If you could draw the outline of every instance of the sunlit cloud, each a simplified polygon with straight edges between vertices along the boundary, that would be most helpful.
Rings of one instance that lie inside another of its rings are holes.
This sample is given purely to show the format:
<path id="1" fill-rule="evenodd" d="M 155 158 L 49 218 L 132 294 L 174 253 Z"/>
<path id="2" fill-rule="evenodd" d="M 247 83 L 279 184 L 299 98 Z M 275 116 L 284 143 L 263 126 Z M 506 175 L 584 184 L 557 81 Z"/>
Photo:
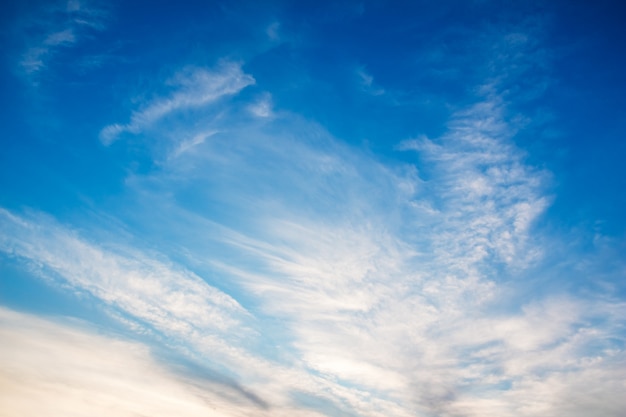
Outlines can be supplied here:
<path id="1" fill-rule="evenodd" d="M 83 128 L 72 118 L 72 127 L 94 132 L 86 164 L 99 157 L 106 161 L 115 192 L 81 198 L 88 202 L 72 211 L 60 203 L 0 206 L 0 255 L 13 267 L 105 315 L 117 333 L 102 323 L 21 313 L 0 306 L 0 367 L 0 399 L 12 414 L 166 415 L 388 417 L 453 417 L 622 416 L 626 353 L 626 304 L 620 291 L 624 268 L 618 254 L 619 242 L 597 233 L 590 248 L 547 222 L 556 192 L 555 173 L 531 155 L 518 136 L 532 116 L 520 113 L 549 77 L 538 74 L 537 89 L 523 91 L 524 76 L 543 63 L 544 51 L 529 20 L 516 25 L 492 24 L 479 33 L 464 29 L 444 36 L 448 45 L 473 47 L 470 58 L 436 57 L 459 74 L 470 71 L 464 93 L 442 93 L 442 122 L 424 134 L 427 115 L 406 129 L 394 129 L 398 114 L 411 114 L 422 100 L 415 85 L 402 86 L 384 65 L 369 65 L 368 54 L 338 59 L 317 44 L 314 22 L 341 39 L 335 16 L 317 16 L 312 12 L 298 25 L 281 13 L 279 25 L 264 15 L 254 28 L 237 28 L 223 55 L 209 58 L 197 51 L 167 63 L 172 77 L 144 80 L 142 92 L 133 80 L 116 81 L 116 102 L 133 103 L 119 121 L 112 111 Z M 39 72 L 56 50 L 78 44 L 84 30 L 99 26 L 87 7 L 73 0 L 63 11 L 74 15 L 73 23 L 45 31 L 31 60 Z M 367 26 L 370 7 L 337 11 L 356 34 Z M 272 75 L 304 65 L 308 71 L 284 84 Z M 370 147 L 361 143 L 361 123 L 382 139 Z M 335 104 L 316 96 L 318 90 L 338 98 L 336 107 L 319 113 L 316 106 Z M 302 42 L 267 48 L 268 40 L 279 42 L 287 31 Z M 243 32 L 258 35 L 261 27 L 261 40 L 240 45 Z M 137 65 L 138 78 L 153 73 Z M 362 21 L 350 26 L 344 17 Z M 472 68 L 457 65 L 476 60 Z"/>
<path id="2" fill-rule="evenodd" d="M 149 415 L 154 416 L 204 416 L 209 411 L 214 416 L 265 415 L 263 408 L 246 396 L 244 391 L 219 378 L 203 378 L 193 371 L 171 365 L 166 367 L 143 345 L 96 333 L 87 329 L 84 323 L 59 323 L 1 308 L 0 313 L 0 334 L 4 342 L 0 348 L 0 402 L 3 412 L 27 417 L 45 414 L 107 416 L 112 412 L 119 416 Z"/>
<path id="3" fill-rule="evenodd" d="M 224 366 L 277 411 L 286 412 L 294 398 L 317 409 L 332 406 L 343 412 L 372 416 L 430 413 L 494 416 L 533 415 L 539 410 L 558 410 L 552 402 L 535 398 L 538 380 L 566 381 L 572 374 L 590 378 L 624 359 L 611 328 L 623 306 L 613 301 L 596 302 L 591 310 L 588 300 L 569 296 L 530 300 L 511 298 L 509 310 L 491 314 L 491 306 L 506 293 L 497 274 L 518 271 L 542 260 L 542 240 L 533 238 L 533 223 L 550 202 L 545 192 L 546 173 L 524 163 L 524 155 L 511 141 L 512 129 L 503 116 L 504 101 L 493 95 L 451 116 L 448 131 L 441 138 L 406 140 L 397 148 L 406 152 L 417 151 L 436 175 L 426 182 L 408 167 L 393 169 L 339 142 L 318 126 L 285 112 L 274 122 L 289 134 L 243 119 L 227 131 L 202 133 L 181 144 L 174 157 L 163 162 L 161 172 L 130 178 L 128 183 L 145 227 L 169 217 L 169 233 L 184 247 L 187 260 L 210 276 L 240 288 L 230 296 L 210 287 L 196 274 L 154 259 L 129 247 L 106 251 L 43 216 L 3 212 L 3 250 L 53 273 L 80 291 L 85 291 L 145 326 L 150 326 L 195 353 L 194 359 L 207 355 L 210 363 Z M 229 216 L 218 218 L 203 214 L 208 203 L 228 208 Z M 192 205 L 176 198 L 179 189 L 200 193 Z M 245 309 L 235 300 L 242 297 L 253 302 Z M 267 342 L 278 338 L 283 341 L 279 347 Z M 157 214 L 149 210 L 156 205 L 165 210 Z M 203 188 L 213 190 L 210 199 L 202 193 Z M 606 412 L 620 407 L 607 403 Z M 270 323 L 280 322 L 280 333 Z M 608 391 L 618 386 L 607 381 Z"/>

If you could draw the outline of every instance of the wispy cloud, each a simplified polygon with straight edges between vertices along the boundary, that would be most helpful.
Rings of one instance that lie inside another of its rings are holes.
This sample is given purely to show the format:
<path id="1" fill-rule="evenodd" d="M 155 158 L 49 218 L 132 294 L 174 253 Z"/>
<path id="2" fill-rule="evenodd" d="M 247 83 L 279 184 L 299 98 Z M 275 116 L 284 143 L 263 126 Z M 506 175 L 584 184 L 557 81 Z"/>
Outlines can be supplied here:
<path id="1" fill-rule="evenodd" d="M 280 31 L 280 22 L 272 22 L 266 29 L 266 33 L 268 37 L 271 41 L 279 41 L 281 40 Z"/>
<path id="2" fill-rule="evenodd" d="M 208 285 L 198 276 L 188 271 L 148 257 L 128 247 L 107 250 L 83 240 L 73 232 L 56 224 L 53 220 L 39 215 L 29 218 L 18 216 L 5 210 L 0 210 L 0 222 L 4 233 L 0 241 L 2 251 L 29 262 L 34 271 L 58 285 L 65 286 L 78 293 L 86 293 L 112 307 L 117 311 L 142 322 L 165 334 L 177 334 L 182 340 L 198 331 L 207 336 L 231 331 L 236 327 L 240 337 L 245 337 L 243 322 L 248 314 L 235 300 L 215 288 Z"/>
<path id="3" fill-rule="evenodd" d="M 431 179 L 421 179 L 412 167 L 390 167 L 337 142 L 319 126 L 287 114 L 262 127 L 241 121 L 218 140 L 198 144 L 196 150 L 163 166 L 164 172 L 129 180 L 133 193 L 140 193 L 146 206 L 170 207 L 165 216 L 174 220 L 177 239 L 191 263 L 239 285 L 258 307 L 255 316 L 281 322 L 281 332 L 267 328 L 263 334 L 288 340 L 288 351 L 301 360 L 300 366 L 318 379 L 306 387 L 310 395 L 324 398 L 356 415 L 402 415 L 423 414 L 500 416 L 537 415 L 533 404 L 556 415 L 559 409 L 548 397 L 535 398 L 534 382 L 549 378 L 566 384 L 569 377 L 597 374 L 624 360 L 623 335 L 615 339 L 622 305 L 609 299 L 588 299 L 559 294 L 532 299 L 510 292 L 504 277 L 523 276 L 522 271 L 543 261 L 546 248 L 534 223 L 549 205 L 548 173 L 525 163 L 525 154 L 512 142 L 516 127 L 506 119 L 506 102 L 493 93 L 451 116 L 447 132 L 439 138 L 404 141 L 398 148 L 417 152 Z M 176 195 L 180 189 L 201 195 L 203 190 L 211 189 L 211 196 L 188 204 Z M 222 217 L 205 214 L 205 204 L 229 214 Z M 601 410 L 608 414 L 619 407 L 614 400 Z M 616 389 L 618 371 L 607 386 Z"/>
<path id="4" fill-rule="evenodd" d="M 65 29 L 65 30 L 58 32 L 53 33 L 48 36 L 43 43 L 44 45 L 55 46 L 74 43 L 76 40 L 73 29 Z"/>
<path id="5" fill-rule="evenodd" d="M 174 116 L 208 106 L 256 82 L 238 63 L 224 62 L 213 70 L 189 66 L 170 81 L 171 92 L 145 103 L 131 113 L 129 123 L 106 126 L 99 136 L 108 145 L 124 133 L 139 134 L 159 130 L 151 142 L 177 137 L 174 149 L 147 173 L 129 175 L 121 200 L 125 208 L 118 216 L 170 257 L 119 241 L 95 243 L 94 230 L 77 231 L 42 214 L 0 210 L 0 251 L 18 259 L 52 284 L 90 297 L 127 324 L 158 334 L 149 340 L 168 344 L 182 356 L 220 369 L 236 383 L 211 385 L 205 399 L 223 395 L 237 401 L 218 400 L 224 415 L 292 415 L 496 417 L 580 415 L 622 416 L 625 409 L 621 395 L 626 368 L 625 304 L 607 290 L 574 294 L 565 286 L 528 295 L 526 277 L 541 264 L 556 275 L 566 275 L 559 264 L 549 264 L 547 237 L 536 225 L 550 203 L 550 174 L 529 164 L 514 140 L 517 126 L 508 115 L 507 96 L 490 74 L 473 103 L 454 111 L 441 137 L 406 139 L 397 146 L 405 162 L 380 160 L 333 137 L 324 127 L 287 111 L 272 112 L 270 93 L 250 101 L 233 99 L 233 111 L 191 124 Z M 125 370 L 113 376 L 135 382 L 135 372 L 153 376 L 165 391 L 180 392 L 170 375 L 142 351 L 143 365 L 135 365 L 141 358 L 116 353 Z M 54 366 L 50 376 L 38 381 L 26 368 L 15 370 L 35 385 L 62 380 Z M 27 345 L 17 329 L 6 330 L 16 343 L 6 348 L 11 356 Z M 51 346 L 65 346 L 64 329 L 52 326 Z M 356 74 L 363 87 L 375 91 L 373 76 L 363 71 Z M 33 319 L 4 311 L 9 319 L 28 328 Z M 525 44 L 529 39 L 519 35 L 507 39 L 512 45 Z M 75 335 L 80 344 L 91 346 L 92 336 Z M 597 397 L 589 395 L 589 386 L 598 387 Z M 575 259 L 576 247 L 564 254 Z M 50 42 L 64 42 L 65 33 Z M 50 325 L 39 324 L 34 335 Z M 196 404 L 187 395 L 180 402 Z"/>
<path id="6" fill-rule="evenodd" d="M 241 390 L 215 378 L 202 378 L 197 374 L 161 364 L 144 345 L 134 342 L 128 342 L 87 331 L 82 323 L 64 324 L 0 308 L 0 336 L 3 341 L 0 347 L 0 400 L 3 413 L 28 417 L 42 414 L 108 416 L 113 411 L 118 416 L 206 416 L 208 411 L 213 416 L 265 415 L 264 410 L 248 398 Z"/>
<path id="7" fill-rule="evenodd" d="M 33 18 L 33 23 L 29 24 L 29 31 L 35 33 L 19 63 L 26 74 L 32 76 L 43 70 L 52 58 L 64 48 L 70 47 L 79 41 L 90 30 L 103 30 L 106 14 L 102 9 L 94 7 L 91 3 L 75 1 L 69 1 L 66 5 L 59 4 L 46 8 L 38 18 Z"/>
<path id="8" fill-rule="evenodd" d="M 358 68 L 356 71 L 356 75 L 359 83 L 362 90 L 372 95 L 377 96 L 385 94 L 385 90 L 374 83 L 374 77 L 363 68 Z"/>
<path id="9" fill-rule="evenodd" d="M 541 254 L 540 248 L 526 245 L 532 223 L 548 206 L 550 199 L 544 192 L 550 174 L 524 164 L 524 154 L 510 141 L 516 130 L 506 123 L 502 116 L 504 105 L 499 97 L 490 97 L 485 100 L 455 114 L 449 123 L 449 131 L 441 139 L 434 141 L 424 137 L 414 140 L 405 141 L 398 146 L 400 150 L 416 150 L 424 160 L 431 162 L 437 180 L 432 184 L 440 189 L 431 207 L 435 210 L 448 212 L 445 222 L 441 224 L 439 250 L 447 254 L 454 253 L 460 262 L 463 258 L 473 263 L 494 255 L 496 260 L 509 264 L 526 265 Z"/>
<path id="10" fill-rule="evenodd" d="M 136 324 L 159 331 L 194 358 L 223 368 L 271 408 L 272 415 L 341 413 L 374 417 L 426 415 L 490 417 L 556 415 L 568 410 L 567 401 L 574 397 L 587 412 L 617 417 L 623 409 L 618 396 L 624 361 L 623 304 L 606 295 L 575 296 L 566 292 L 533 297 L 510 292 L 506 279 L 520 279 L 529 266 L 544 262 L 545 245 L 534 225 L 549 203 L 548 174 L 527 164 L 524 153 L 512 142 L 516 127 L 506 117 L 506 100 L 493 91 L 453 114 L 443 136 L 402 141 L 397 149 L 414 152 L 427 176 L 411 165 L 389 165 L 338 141 L 318 125 L 286 112 L 261 123 L 248 115 L 251 103 L 239 103 L 240 110 L 224 116 L 219 124 L 184 129 L 182 122 L 162 127 L 186 139 L 154 172 L 126 179 L 135 218 L 129 217 L 158 245 L 174 249 L 197 273 L 121 244 L 104 247 L 41 215 L 0 212 L 3 234 L 0 243 L 2 251 L 25 260 L 44 276 L 53 274 L 57 283 L 89 294 Z M 138 133 L 176 111 L 202 106 L 238 91 L 255 81 L 236 64 L 227 64 L 215 70 L 192 69 L 175 78 L 176 91 L 137 110 L 119 131 Z M 575 380 L 601 384 L 607 395 L 602 405 L 584 396 Z M 199 276 L 222 282 L 231 294 L 217 290 Z"/>
<path id="11" fill-rule="evenodd" d="M 261 118 L 267 118 L 273 116 L 273 106 L 271 94 L 267 93 L 263 93 L 256 101 L 249 105 L 248 110 L 254 115 Z"/>
<path id="12" fill-rule="evenodd" d="M 201 107 L 213 102 L 225 96 L 233 95 L 255 82 L 253 77 L 243 72 L 240 64 L 231 62 L 222 62 L 216 69 L 210 70 L 202 68 L 188 68 L 176 74 L 169 83 L 177 88 L 168 97 L 155 99 L 147 103 L 140 109 L 133 112 L 128 124 L 114 124 L 104 127 L 100 133 L 100 138 L 103 143 L 108 145 L 117 139 L 119 135 L 125 132 L 137 134 L 168 115 L 180 111 Z"/>
<path id="13" fill-rule="evenodd" d="M 539 262 L 544 248 L 533 237 L 533 222 L 546 206 L 545 173 L 524 164 L 524 156 L 511 141 L 512 130 L 503 115 L 503 103 L 493 96 L 452 116 L 448 132 L 440 138 L 405 141 L 401 147 L 420 152 L 435 175 L 426 182 L 408 167 L 389 167 L 336 141 L 318 126 L 284 114 L 275 127 L 264 125 L 259 131 L 250 124 L 226 132 L 228 140 L 194 141 L 195 152 L 183 152 L 151 176 L 128 179 L 133 195 L 142 195 L 138 210 L 145 224 L 161 224 L 159 216 L 170 218 L 168 236 L 182 246 L 191 265 L 239 288 L 230 296 L 212 288 L 192 273 L 124 247 L 103 249 L 43 216 L 2 212 L 2 251 L 28 260 L 42 271 L 51 271 L 72 287 L 89 293 L 139 322 L 152 327 L 233 372 L 279 416 L 310 409 L 311 416 L 329 411 L 366 416 L 437 414 L 445 416 L 520 416 L 557 415 L 570 409 L 567 401 L 575 397 L 581 409 L 610 416 L 620 416 L 619 390 L 624 360 L 623 305 L 609 298 L 581 298 L 566 294 L 530 299 L 508 294 L 498 275 L 523 270 L 527 262 Z M 203 211 L 204 198 L 190 204 L 176 198 L 178 190 L 193 192 L 211 188 L 210 205 L 228 207 L 229 215 L 219 219 Z M 606 396 L 602 405 L 582 393 L 573 380 L 601 386 Z M 245 311 L 235 299 L 252 300 Z M 505 298 L 509 308 L 496 309 Z M 263 336 L 240 339 L 242 333 Z M 186 176 L 174 174 L 184 168 Z"/>

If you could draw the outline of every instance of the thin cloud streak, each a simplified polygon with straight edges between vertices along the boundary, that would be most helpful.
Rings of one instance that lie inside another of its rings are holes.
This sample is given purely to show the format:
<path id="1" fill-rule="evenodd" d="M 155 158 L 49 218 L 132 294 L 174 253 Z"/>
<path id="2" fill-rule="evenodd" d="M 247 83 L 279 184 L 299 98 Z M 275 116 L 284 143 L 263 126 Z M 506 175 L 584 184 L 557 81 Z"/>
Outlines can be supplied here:
<path id="1" fill-rule="evenodd" d="M 27 261 L 38 274 L 51 280 L 54 285 L 68 286 L 76 292 L 85 292 L 117 310 L 128 314 L 152 326 L 159 331 L 176 334 L 182 338 L 199 331 L 206 335 L 228 332 L 237 327 L 240 336 L 244 336 L 242 323 L 250 315 L 231 297 L 205 283 L 201 278 L 186 270 L 152 259 L 127 247 L 119 247 L 114 251 L 101 248 L 82 239 L 72 231 L 58 225 L 52 220 L 43 216 L 21 217 L 2 209 L 0 213 L 0 222 L 4 233 L 0 241 L 0 247 L 3 252 Z"/>
<path id="2" fill-rule="evenodd" d="M 200 68 L 189 68 L 180 72 L 173 77 L 171 84 L 178 87 L 169 97 L 156 99 L 146 104 L 143 108 L 132 113 L 130 122 L 126 124 L 114 124 L 104 127 L 100 133 L 100 139 L 107 146 L 117 139 L 120 134 L 127 132 L 137 134 L 168 115 L 176 112 L 204 106 L 226 96 L 235 95 L 244 88 L 255 83 L 254 78 L 243 72 L 240 64 L 229 62 L 222 62 L 218 68 L 211 70 Z"/>
<path id="3" fill-rule="evenodd" d="M 39 33 L 38 37 L 33 40 L 22 55 L 19 64 L 27 76 L 34 76 L 46 68 L 51 60 L 64 48 L 69 48 L 81 40 L 90 31 L 103 30 L 107 15 L 103 10 L 92 6 L 89 2 L 69 1 L 65 6 L 58 4 L 44 9 L 40 16 L 31 16 L 33 21 L 31 29 Z"/>

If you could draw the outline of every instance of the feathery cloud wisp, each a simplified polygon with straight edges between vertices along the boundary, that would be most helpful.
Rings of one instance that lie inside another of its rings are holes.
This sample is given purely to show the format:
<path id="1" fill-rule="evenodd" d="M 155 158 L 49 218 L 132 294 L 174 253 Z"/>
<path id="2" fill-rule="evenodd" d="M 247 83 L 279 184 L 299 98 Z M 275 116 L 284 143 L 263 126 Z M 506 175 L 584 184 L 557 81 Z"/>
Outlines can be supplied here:
<path id="1" fill-rule="evenodd" d="M 60 52 L 62 48 L 67 48 L 77 43 L 90 30 L 103 30 L 106 14 L 103 10 L 93 7 L 89 3 L 85 4 L 77 1 L 69 1 L 66 6 L 58 5 L 47 8 L 43 16 L 35 20 L 34 29 L 38 34 L 28 46 L 21 59 L 19 64 L 27 75 L 31 76 L 35 75 L 46 67 L 53 56 Z"/>
<path id="2" fill-rule="evenodd" d="M 12 375 L 32 387 L 44 406 L 52 400 L 44 386 L 58 383 L 65 398 L 77 397 L 76 410 L 98 415 L 83 403 L 81 386 L 115 395 L 123 379 L 130 393 L 146 390 L 142 373 L 155 381 L 155 392 L 170 391 L 184 413 L 195 414 L 196 393 L 229 416 L 469 417 L 531 417 L 573 414 L 621 416 L 626 341 L 623 297 L 612 287 L 580 290 L 593 270 L 576 245 L 564 245 L 559 257 L 550 253 L 562 238 L 538 227 L 550 202 L 549 173 L 530 164 L 516 142 L 517 119 L 509 113 L 519 102 L 517 77 L 537 61 L 532 36 L 517 31 L 506 37 L 498 24 L 468 40 L 435 43 L 480 49 L 454 71 L 465 93 L 437 93 L 459 104 L 436 136 L 405 140 L 385 155 L 357 146 L 359 130 L 385 137 L 376 144 L 386 149 L 422 128 L 406 115 L 416 108 L 399 99 L 420 100 L 414 78 L 396 77 L 396 65 L 377 65 L 382 55 L 368 56 L 375 43 L 362 50 L 362 59 L 321 53 L 313 33 L 317 24 L 298 24 L 279 12 L 283 27 L 266 32 L 275 41 L 301 29 L 311 30 L 309 39 L 277 47 L 253 28 L 257 45 L 240 49 L 242 55 L 257 54 L 246 66 L 226 61 L 211 70 L 189 65 L 168 81 L 150 80 L 159 89 L 144 92 L 149 99 L 131 109 L 128 119 L 100 130 L 103 144 L 134 133 L 132 156 L 153 162 L 125 171 L 116 195 L 91 193 L 109 201 L 98 214 L 80 207 L 70 215 L 57 210 L 60 221 L 38 212 L 0 208 L 0 252 L 27 273 L 74 294 L 114 318 L 135 341 L 125 343 L 0 309 L 0 332 L 13 343 L 0 347 L 0 382 Z M 56 50 L 79 40 L 78 21 L 40 36 L 42 46 Z M 343 125 L 355 123 L 345 142 L 330 133 L 338 124 L 324 126 L 288 110 L 290 106 L 321 120 L 333 112 Z M 346 67 L 353 82 L 372 94 L 379 90 L 393 92 L 394 101 L 341 91 L 336 82 L 346 82 Z M 295 98 L 290 84 L 276 78 L 293 70 L 305 73 L 308 95 Z M 111 344 L 110 373 L 89 353 L 105 354 L 95 346 Z M 310 103 L 325 93 L 330 85 L 341 100 L 317 101 L 333 107 L 321 110 Z M 25 410 L 23 386 L 10 390 L 14 408 Z M 133 413 L 159 414 L 144 404 L 153 394 L 143 392 Z M 381 86 L 365 70 L 355 73 L 354 62 L 369 62 Z M 111 157 L 120 156 L 119 150 L 98 147 L 89 151 Z M 198 365 L 210 378 L 190 377 L 188 370 Z M 395 43 L 384 41 L 385 56 L 393 61 Z M 165 363 L 187 363 L 186 372 L 173 372 Z M 336 59 L 344 72 L 338 73 L 321 58 Z M 412 128 L 388 129 L 402 117 Z M 598 388 L 597 399 L 586 396 L 587 384 Z M 441 67 L 448 67 L 450 54 L 442 50 Z M 121 395 L 120 414 L 127 413 L 127 397 Z M 83 10 L 79 2 L 71 1 L 67 11 Z M 481 56 L 470 77 L 460 77 Z M 177 394 L 188 386 L 194 387 L 191 397 Z M 238 94 L 255 82 L 261 84 L 257 90 Z M 56 365 L 72 369 L 65 380 Z M 481 83 L 468 98 L 466 86 Z M 333 40 L 341 38 L 340 30 L 328 32 Z M 369 15 L 362 8 L 359 19 L 364 24 Z M 45 369 L 34 376 L 32 363 Z M 153 351 L 166 352 L 167 358 L 150 355 Z M 231 36 L 245 39 L 238 27 Z M 361 126 L 365 117 L 381 116 Z M 168 401 L 157 403 L 171 413 Z M 113 381 L 101 382 L 102 373 Z"/>
<path id="3" fill-rule="evenodd" d="M 253 77 L 243 72 L 240 64 L 229 62 L 222 62 L 218 68 L 211 70 L 200 68 L 189 68 L 176 74 L 170 82 L 178 88 L 166 98 L 158 98 L 148 103 L 142 108 L 133 112 L 128 124 L 114 124 L 104 127 L 100 133 L 100 139 L 106 145 L 110 144 L 117 139 L 119 135 L 125 132 L 137 134 L 168 115 L 183 110 L 201 107 L 213 102 L 225 96 L 233 95 L 255 82 Z"/>

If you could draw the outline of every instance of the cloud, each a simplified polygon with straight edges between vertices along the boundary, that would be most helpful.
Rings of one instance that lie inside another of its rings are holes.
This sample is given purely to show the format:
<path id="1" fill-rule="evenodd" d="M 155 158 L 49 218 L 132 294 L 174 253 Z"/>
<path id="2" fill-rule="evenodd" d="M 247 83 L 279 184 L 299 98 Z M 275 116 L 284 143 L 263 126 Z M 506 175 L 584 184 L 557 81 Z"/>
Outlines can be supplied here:
<path id="1" fill-rule="evenodd" d="M 411 165 L 388 165 L 335 139 L 319 125 L 285 112 L 263 124 L 242 115 L 248 107 L 224 116 L 216 130 L 187 129 L 188 144 L 152 172 L 127 178 L 130 223 L 137 224 L 155 246 L 169 248 L 197 273 L 123 244 L 98 244 L 42 215 L 2 212 L 2 251 L 26 260 L 45 276 L 53 272 L 56 282 L 90 294 L 136 324 L 154 329 L 195 359 L 218 365 L 270 407 L 272 415 L 340 413 L 375 417 L 425 415 L 490 417 L 559 415 L 570 398 L 580 398 L 583 409 L 614 417 L 624 410 L 617 395 L 600 404 L 578 395 L 577 377 L 594 384 L 604 374 L 607 393 L 615 392 L 624 376 L 623 304 L 601 295 L 550 294 L 533 297 L 511 292 L 507 280 L 522 280 L 527 267 L 545 262 L 545 246 L 534 224 L 548 204 L 547 188 L 548 174 L 525 163 L 525 157 L 512 140 L 515 130 L 506 118 L 506 104 L 500 96 L 489 95 L 451 116 L 447 132 L 440 137 L 405 140 L 398 148 L 415 153 L 431 176 L 422 178 Z M 171 109 L 183 91 L 149 105 Z M 210 286 L 201 276 L 220 282 L 229 294 Z M 180 134 L 178 123 L 167 126 Z M 541 389 L 554 396 L 538 395 Z"/>
<path id="2" fill-rule="evenodd" d="M 20 216 L 2 209 L 0 216 L 3 233 L 0 237 L 0 250 L 16 259 L 25 261 L 32 273 L 45 279 L 52 285 L 61 287 L 83 296 L 88 295 L 90 302 L 99 301 L 107 307 L 111 315 L 134 331 L 178 351 L 180 355 L 221 370 L 234 378 L 228 385 L 255 405 L 255 409 L 281 404 L 281 409 L 271 415 L 290 415 L 291 389 L 315 393 L 327 382 L 306 374 L 297 365 L 293 368 L 260 356 L 249 348 L 273 342 L 259 339 L 258 322 L 232 298 L 207 284 L 194 274 L 161 261 L 155 260 L 132 248 L 117 245 L 115 249 L 104 249 L 81 238 L 75 232 L 57 224 L 46 216 L 35 214 Z M 239 383 L 242 378 L 245 386 Z"/>
<path id="3" fill-rule="evenodd" d="M 73 44 L 76 40 L 73 29 L 66 29 L 61 31 L 53 33 L 47 36 L 43 43 L 49 46 L 57 46 L 67 44 Z"/>
<path id="4" fill-rule="evenodd" d="M 0 347 L 0 404 L 4 414 L 25 416 L 68 415 L 110 416 L 112 412 L 117 416 L 206 416 L 265 415 L 264 410 L 235 388 L 214 379 L 201 378 L 162 365 L 152 355 L 148 348 L 136 342 L 124 341 L 90 331 L 76 324 L 60 323 L 0 308 L 0 336 L 3 341 Z"/>
<path id="5" fill-rule="evenodd" d="M 423 180 L 410 166 L 388 166 L 353 148 L 340 144 L 320 126 L 286 113 L 262 127 L 239 119 L 216 140 L 199 143 L 192 152 L 163 165 L 163 171 L 129 179 L 132 194 L 141 195 L 140 213 L 154 206 L 169 208 L 159 215 L 175 221 L 171 226 L 190 263 L 237 285 L 256 305 L 254 313 L 261 323 L 278 321 L 281 329 L 263 328 L 265 337 L 283 340 L 293 365 L 315 376 L 307 394 L 329 400 L 343 412 L 366 416 L 391 415 L 500 416 L 537 415 L 530 403 L 556 414 L 559 409 L 547 396 L 536 400 L 532 380 L 568 381 L 571 376 L 598 373 L 623 360 L 624 349 L 611 350 L 609 346 L 622 346 L 623 334 L 614 341 L 621 304 L 591 294 L 588 299 L 565 295 L 548 295 L 534 299 L 510 291 L 507 280 L 522 279 L 528 269 L 545 262 L 545 241 L 534 225 L 549 204 L 549 173 L 526 164 L 524 154 L 514 143 L 515 127 L 506 118 L 506 104 L 501 96 L 489 95 L 452 115 L 444 136 L 404 141 L 398 148 L 416 153 L 431 176 Z M 189 203 L 182 198 L 187 192 L 200 197 Z M 602 411 L 624 408 L 614 401 Z M 278 384 L 276 391 L 294 390 L 293 386 Z M 158 215 L 144 221 L 161 225 Z M 608 349 L 597 351 L 596 343 Z"/>
<path id="6" fill-rule="evenodd" d="M 266 29 L 266 34 L 271 41 L 279 41 L 281 40 L 280 31 L 280 26 L 281 26 L 279 22 L 272 22 Z"/>
<path id="7" fill-rule="evenodd" d="M 449 122 L 449 131 L 437 142 L 424 137 L 400 143 L 399 149 L 417 151 L 421 157 L 432 164 L 437 180 L 435 184 L 441 190 L 433 206 L 450 214 L 440 230 L 441 241 L 437 243 L 442 253 L 455 253 L 459 262 L 463 259 L 473 262 L 495 255 L 495 260 L 511 265 L 526 265 L 541 255 L 541 250 L 536 246 L 529 245 L 531 223 L 539 217 L 548 206 L 551 197 L 543 194 L 550 177 L 548 173 L 524 164 L 524 155 L 510 140 L 516 131 L 502 119 L 504 107 L 500 97 L 491 97 L 455 114 Z"/>
<path id="8" fill-rule="evenodd" d="M 159 128 L 152 143 L 176 137 L 174 149 L 164 159 L 154 152 L 155 167 L 147 173 L 128 176 L 126 194 L 119 197 L 125 210 L 118 215 L 155 247 L 160 247 L 187 266 L 175 265 L 163 255 L 118 242 L 96 244 L 90 229 L 80 233 L 41 214 L 0 211 L 0 250 L 23 261 L 52 284 L 92 297 L 130 326 L 153 330 L 182 355 L 219 367 L 237 382 L 256 406 L 267 404 L 270 415 L 449 416 L 548 416 L 574 412 L 571 401 L 587 414 L 618 416 L 625 411 L 618 392 L 624 381 L 624 305 L 610 293 L 568 294 L 567 287 L 536 293 L 525 288 L 529 274 L 565 276 L 559 265 L 549 264 L 547 237 L 535 226 L 549 204 L 549 173 L 528 164 L 524 154 L 515 144 L 516 126 L 508 115 L 506 97 L 495 82 L 481 85 L 475 102 L 454 112 L 441 137 L 409 139 L 398 145 L 403 160 L 414 158 L 415 163 L 385 162 L 339 141 L 320 125 L 288 112 L 272 113 L 268 95 L 253 103 L 234 100 L 233 111 L 190 124 L 172 117 L 233 95 L 256 81 L 236 63 L 224 62 L 215 69 L 186 68 L 169 81 L 173 91 L 134 110 L 127 124 L 112 124 L 101 130 L 101 140 L 107 145 L 124 133 L 140 134 Z M 587 395 L 586 383 L 602 388 L 602 403 Z M 373 77 L 363 71 L 358 75 L 364 87 L 372 88 Z M 506 41 L 523 45 L 527 39 L 519 36 Z M 575 260 L 578 254 L 573 248 L 564 255 Z M 245 404 L 233 414 L 247 415 Z"/>
<path id="9" fill-rule="evenodd" d="M 28 24 L 28 31 L 37 34 L 28 38 L 28 45 L 20 60 L 19 64 L 27 75 L 33 76 L 47 67 L 49 62 L 64 48 L 69 48 L 78 42 L 92 30 L 103 30 L 107 15 L 103 10 L 85 2 L 69 1 L 65 6 L 58 3 L 42 10 L 39 16 L 32 16 L 32 22 Z"/>
<path id="10" fill-rule="evenodd" d="M 190 139 L 181 141 L 177 148 L 172 152 L 171 157 L 175 158 L 186 152 L 190 151 L 195 147 L 202 144 L 209 138 L 220 132 L 214 130 L 212 131 L 206 131 L 195 134 Z"/>
<path id="11" fill-rule="evenodd" d="M 369 94 L 376 96 L 385 94 L 385 90 L 379 87 L 374 84 L 374 77 L 370 74 L 363 68 L 358 68 L 356 73 L 357 78 L 362 89 Z"/>
<path id="12" fill-rule="evenodd" d="M 114 124 L 104 127 L 100 133 L 100 140 L 107 145 L 116 140 L 120 134 L 125 132 L 138 134 L 158 121 L 173 113 L 204 106 L 226 96 L 233 95 L 255 82 L 253 77 L 243 72 L 240 64 L 224 61 L 216 69 L 210 70 L 202 68 L 188 68 L 176 74 L 171 81 L 171 84 L 178 88 L 167 97 L 156 99 L 147 103 L 140 109 L 133 112 L 128 124 Z"/>
<path id="13" fill-rule="evenodd" d="M 43 216 L 21 217 L 5 210 L 0 210 L 0 222 L 5 233 L 0 240 L 0 248 L 4 252 L 29 262 L 35 273 L 53 281 L 57 285 L 65 286 L 79 293 L 86 293 L 110 306 L 116 310 L 144 323 L 165 334 L 174 334 L 183 339 L 200 330 L 205 337 L 238 329 L 239 337 L 245 337 L 246 332 L 243 323 L 249 314 L 234 299 L 206 283 L 197 275 L 164 262 L 152 259 L 130 248 L 124 247 L 108 250 L 86 241 L 70 230 L 58 225 L 52 220 Z"/>
<path id="14" fill-rule="evenodd" d="M 273 116 L 272 103 L 272 98 L 269 93 L 265 93 L 255 102 L 249 105 L 248 110 L 255 116 L 261 118 L 267 118 Z"/>

